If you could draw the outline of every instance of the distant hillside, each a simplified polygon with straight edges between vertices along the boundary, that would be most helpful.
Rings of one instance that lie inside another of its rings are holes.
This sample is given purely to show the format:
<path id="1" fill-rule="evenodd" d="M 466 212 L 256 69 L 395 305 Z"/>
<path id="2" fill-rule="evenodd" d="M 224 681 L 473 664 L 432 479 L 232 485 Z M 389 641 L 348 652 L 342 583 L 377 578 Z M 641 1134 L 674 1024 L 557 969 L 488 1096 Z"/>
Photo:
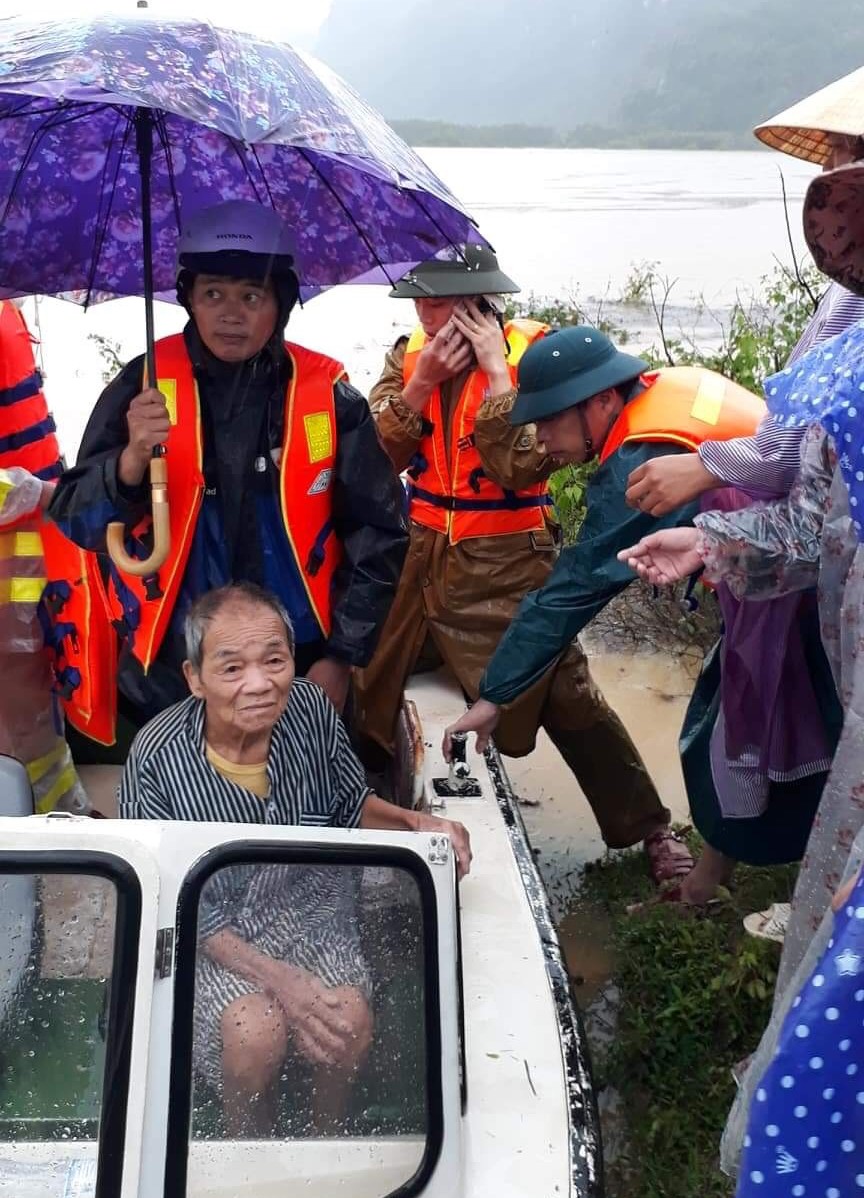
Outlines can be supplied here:
<path id="1" fill-rule="evenodd" d="M 638 135 L 702 133 L 744 135 L 754 123 L 864 62 L 864 0 L 604 0 L 592 7 L 581 0 L 471 0 L 399 0 L 336 0 L 316 42 L 315 51 L 393 121 L 422 120 L 465 126 L 531 126 L 542 145 L 545 128 L 565 137 L 588 125 L 594 140 L 569 144 L 614 144 L 616 131 L 643 142 Z"/>

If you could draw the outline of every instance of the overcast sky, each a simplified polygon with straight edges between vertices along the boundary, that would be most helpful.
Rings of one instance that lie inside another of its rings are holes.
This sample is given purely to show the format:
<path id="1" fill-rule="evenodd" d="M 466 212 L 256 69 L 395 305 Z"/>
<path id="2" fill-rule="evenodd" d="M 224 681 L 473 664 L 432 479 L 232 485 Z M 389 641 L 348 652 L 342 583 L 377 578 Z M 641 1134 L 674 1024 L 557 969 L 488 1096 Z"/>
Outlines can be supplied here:
<path id="1" fill-rule="evenodd" d="M 149 0 L 149 9 L 155 13 L 173 17 L 184 15 L 206 17 L 216 24 L 270 36 L 276 39 L 309 44 L 326 16 L 332 0 L 244 0 L 209 0 L 206 4 L 189 0 Z M 25 4 L 20 0 L 0 0 L 0 16 L 11 16 L 25 13 L 32 18 L 50 18 L 88 15 L 99 11 L 136 12 L 135 0 L 107 2 L 103 0 L 77 0 L 71 7 L 68 0 L 30 0 Z"/>

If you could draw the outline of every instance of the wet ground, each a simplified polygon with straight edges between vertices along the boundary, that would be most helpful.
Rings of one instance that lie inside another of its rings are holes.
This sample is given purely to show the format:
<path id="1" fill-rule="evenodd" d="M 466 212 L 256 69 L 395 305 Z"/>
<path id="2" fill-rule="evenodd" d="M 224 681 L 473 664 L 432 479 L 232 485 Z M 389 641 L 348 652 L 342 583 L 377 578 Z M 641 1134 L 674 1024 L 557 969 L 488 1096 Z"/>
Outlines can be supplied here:
<path id="1" fill-rule="evenodd" d="M 567 961 L 583 1008 L 592 1002 L 608 980 L 611 967 L 608 920 L 602 909 L 579 895 L 579 877 L 584 864 L 603 856 L 605 849 L 589 807 L 576 781 L 542 731 L 535 751 L 529 758 L 505 760 L 514 791 L 525 801 L 521 810 L 551 899 Z M 678 734 L 693 685 L 692 666 L 668 654 L 628 654 L 587 647 L 595 680 L 630 732 L 674 820 L 686 822 L 688 811 L 677 745 Z"/>
<path id="2" fill-rule="evenodd" d="M 523 759 L 506 758 L 506 767 L 516 793 L 525 801 L 521 809 L 553 906 L 567 960 L 583 1008 L 592 1002 L 609 978 L 611 964 L 607 918 L 602 909 L 579 895 L 579 878 L 584 864 L 603 856 L 605 850 L 590 809 L 575 780 L 542 730 L 534 753 Z M 693 685 L 692 660 L 680 659 L 669 653 L 639 653 L 614 651 L 586 644 L 595 680 L 630 732 L 663 799 L 676 820 L 687 822 L 687 806 L 677 745 L 678 734 Z M 114 793 L 120 771 L 110 767 L 85 768 L 81 776 L 95 804 L 108 816 L 116 813 Z"/>

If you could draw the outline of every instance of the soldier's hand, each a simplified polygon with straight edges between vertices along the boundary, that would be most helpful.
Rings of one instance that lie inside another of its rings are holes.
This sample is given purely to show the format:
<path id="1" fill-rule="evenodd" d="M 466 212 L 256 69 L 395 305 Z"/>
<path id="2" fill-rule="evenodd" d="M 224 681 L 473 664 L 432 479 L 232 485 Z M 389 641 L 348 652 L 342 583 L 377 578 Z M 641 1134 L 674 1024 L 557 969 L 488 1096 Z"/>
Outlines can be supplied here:
<path id="1" fill-rule="evenodd" d="M 491 395 L 502 394 L 510 389 L 511 381 L 506 358 L 506 345 L 503 332 L 494 314 L 490 312 L 481 312 L 474 300 L 467 298 L 454 308 L 452 319 L 456 328 L 472 346 L 478 365 L 489 377 Z"/>
<path id="2" fill-rule="evenodd" d="M 659 457 L 642 464 L 629 475 L 625 497 L 629 505 L 655 517 L 663 516 L 695 499 L 705 491 L 720 485 L 720 480 L 708 471 L 697 453 L 684 453 Z"/>
<path id="3" fill-rule="evenodd" d="M 416 411 L 422 411 L 435 387 L 471 367 L 474 362 L 474 354 L 470 342 L 460 333 L 451 318 L 427 343 L 419 355 L 415 371 L 402 393 L 403 402 Z"/>
<path id="4" fill-rule="evenodd" d="M 127 413 L 127 423 L 129 434 L 129 441 L 122 453 L 118 465 L 118 473 L 122 482 L 128 486 L 136 486 L 142 482 L 151 458 L 153 449 L 167 439 L 171 427 L 165 398 L 157 389 L 150 388 L 143 391 L 132 400 Z"/>

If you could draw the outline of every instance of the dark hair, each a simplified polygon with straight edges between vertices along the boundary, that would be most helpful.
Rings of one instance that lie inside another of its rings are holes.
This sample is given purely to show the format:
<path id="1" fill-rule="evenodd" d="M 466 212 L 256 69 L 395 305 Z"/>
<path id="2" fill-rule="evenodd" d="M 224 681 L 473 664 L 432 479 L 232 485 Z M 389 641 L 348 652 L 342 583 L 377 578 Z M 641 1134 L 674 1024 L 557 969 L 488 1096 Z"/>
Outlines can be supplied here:
<path id="1" fill-rule="evenodd" d="M 203 641 L 208 626 L 223 608 L 236 601 L 244 601 L 251 605 L 265 607 L 279 616 L 285 627 L 289 650 L 294 655 L 295 639 L 293 625 L 287 610 L 278 598 L 270 592 L 254 583 L 244 581 L 227 585 L 207 592 L 194 601 L 187 614 L 184 623 L 184 632 L 187 657 L 193 669 L 200 672 L 203 658 Z"/>
<path id="2" fill-rule="evenodd" d="M 281 273 L 262 275 L 262 283 L 268 279 L 272 283 L 277 303 L 277 316 L 274 336 L 281 343 L 288 320 L 300 297 L 300 286 L 298 277 L 292 268 Z M 203 270 L 195 271 L 182 264 L 176 279 L 176 296 L 179 304 L 192 316 L 190 298 L 196 274 L 205 273 Z M 220 275 L 218 256 L 212 254 L 211 259 L 212 271 L 205 272 Z M 255 277 L 254 268 L 248 276 L 236 275 L 233 266 L 225 277 Z M 253 256 L 246 255 L 247 261 Z"/>

